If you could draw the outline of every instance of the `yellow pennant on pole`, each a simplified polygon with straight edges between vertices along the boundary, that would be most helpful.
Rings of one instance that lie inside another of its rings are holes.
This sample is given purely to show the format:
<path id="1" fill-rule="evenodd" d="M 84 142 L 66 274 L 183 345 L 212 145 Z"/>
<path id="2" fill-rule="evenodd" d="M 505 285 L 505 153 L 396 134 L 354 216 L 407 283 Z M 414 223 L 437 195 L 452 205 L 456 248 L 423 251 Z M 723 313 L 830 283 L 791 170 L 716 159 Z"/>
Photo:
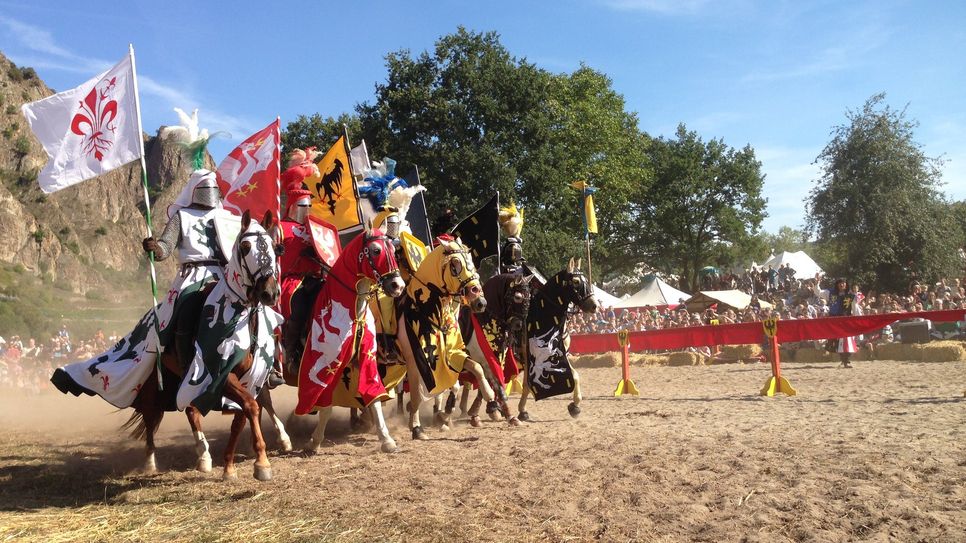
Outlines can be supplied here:
<path id="1" fill-rule="evenodd" d="M 585 225 L 587 232 L 596 234 L 598 231 L 596 215 L 593 199 L 593 194 L 598 190 L 584 181 L 576 181 L 571 186 L 581 191 L 584 201 L 584 211 Z"/>

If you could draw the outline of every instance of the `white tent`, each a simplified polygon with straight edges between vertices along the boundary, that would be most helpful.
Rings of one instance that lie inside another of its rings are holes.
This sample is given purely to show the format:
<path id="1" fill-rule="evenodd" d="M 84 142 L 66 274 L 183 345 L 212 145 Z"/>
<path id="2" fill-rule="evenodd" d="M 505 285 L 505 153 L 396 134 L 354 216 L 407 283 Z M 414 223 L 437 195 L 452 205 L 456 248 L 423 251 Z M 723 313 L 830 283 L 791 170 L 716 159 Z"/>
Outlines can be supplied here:
<path id="1" fill-rule="evenodd" d="M 658 277 L 652 276 L 641 290 L 627 298 L 620 301 L 615 307 L 621 308 L 625 308 L 649 306 L 674 306 L 678 305 L 680 300 L 685 299 L 689 299 L 690 295 L 672 287 Z"/>
<path id="2" fill-rule="evenodd" d="M 739 310 L 744 310 L 750 305 L 751 295 L 738 290 L 722 290 L 720 291 L 701 291 L 687 301 L 687 307 L 688 311 L 696 312 L 702 311 L 715 304 L 721 304 Z M 773 308 L 772 304 L 759 299 L 759 304 L 761 308 Z"/>
<path id="3" fill-rule="evenodd" d="M 621 300 L 618 298 L 595 286 L 593 286 L 594 295 L 600 307 L 606 308 L 609 307 L 616 307 Z"/>
<path id="4" fill-rule="evenodd" d="M 814 278 L 816 273 L 823 273 L 821 267 L 809 256 L 804 251 L 790 252 L 784 251 L 776 255 L 772 256 L 761 266 L 766 269 L 770 265 L 776 270 L 785 264 L 790 264 L 791 268 L 795 271 L 794 275 L 796 279 L 805 279 Z"/>

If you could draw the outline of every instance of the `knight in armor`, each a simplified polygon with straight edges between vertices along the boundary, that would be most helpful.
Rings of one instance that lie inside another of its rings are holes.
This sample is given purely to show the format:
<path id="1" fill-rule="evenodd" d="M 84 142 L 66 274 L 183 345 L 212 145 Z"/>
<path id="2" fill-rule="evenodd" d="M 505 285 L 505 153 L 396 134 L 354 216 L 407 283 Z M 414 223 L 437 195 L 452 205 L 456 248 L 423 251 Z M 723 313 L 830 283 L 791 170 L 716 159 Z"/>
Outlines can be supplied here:
<path id="1" fill-rule="evenodd" d="M 231 217 L 231 213 L 222 207 L 220 191 L 215 173 L 206 169 L 198 169 L 191 174 L 185 187 L 177 199 L 168 209 L 168 221 L 162 233 L 157 239 L 150 237 L 143 240 L 142 244 L 144 251 L 153 253 L 155 260 L 163 261 L 177 251 L 178 273 L 158 309 L 160 348 L 175 346 L 181 366 L 186 368 L 194 356 L 194 339 L 201 308 L 205 299 L 205 287 L 223 278 L 223 267 L 228 260 L 218 244 L 214 222 L 217 217 Z"/>
<path id="2" fill-rule="evenodd" d="M 311 192 L 302 188 L 301 183 L 291 183 L 287 192 L 287 209 L 285 218 L 280 223 L 282 239 L 281 244 L 280 270 L 282 294 L 279 303 L 279 310 L 285 320 L 282 329 L 282 343 L 284 348 L 285 372 L 287 376 L 297 377 L 299 364 L 303 353 L 311 310 L 323 283 L 323 263 L 319 258 L 314 248 L 307 225 L 311 204 Z"/>
<path id="3" fill-rule="evenodd" d="M 508 206 L 500 209 L 498 219 L 505 240 L 501 248 L 501 273 L 514 273 L 521 270 L 526 261 L 523 255 L 522 241 L 521 237 L 523 221 L 523 212 L 512 203 Z"/>

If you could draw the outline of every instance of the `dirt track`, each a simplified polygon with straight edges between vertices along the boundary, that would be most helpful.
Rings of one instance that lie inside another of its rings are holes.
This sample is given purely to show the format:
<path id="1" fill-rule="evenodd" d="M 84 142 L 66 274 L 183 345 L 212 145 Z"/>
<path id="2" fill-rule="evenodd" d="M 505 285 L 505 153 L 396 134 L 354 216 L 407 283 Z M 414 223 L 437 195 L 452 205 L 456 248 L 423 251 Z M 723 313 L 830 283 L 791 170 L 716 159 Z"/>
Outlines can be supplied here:
<path id="1" fill-rule="evenodd" d="M 116 430 L 126 418 L 100 399 L 65 397 L 56 392 L 33 398 L 5 397 L 0 402 L 0 539 L 51 541 L 82 540 L 241 540 L 257 530 L 256 540 L 559 541 L 613 540 L 656 541 L 966 541 L 966 363 L 864 362 L 847 371 L 830 364 L 786 365 L 784 373 L 799 391 L 799 397 L 761 398 L 756 394 L 768 375 L 767 365 L 632 368 L 641 398 L 613 399 L 618 369 L 585 369 L 583 413 L 577 421 L 568 417 L 563 397 L 530 405 L 537 422 L 515 430 L 494 422 L 476 430 L 462 423 L 452 432 L 429 431 L 432 441 L 412 443 L 400 418 L 390 416 L 402 453 L 380 454 L 374 436 L 349 433 L 344 411 L 329 427 L 333 443 L 318 456 L 272 453 L 275 481 L 260 483 L 251 478 L 251 457 L 240 464 L 241 480 L 222 483 L 218 468 L 229 419 L 213 414 L 206 421 L 217 470 L 208 476 L 192 471 L 194 455 L 184 416 L 170 413 L 161 428 L 158 475 L 138 475 L 143 450 Z M 306 422 L 294 429 L 297 451 L 310 430 Z M 294 396 L 290 389 L 275 402 L 290 411 Z"/>

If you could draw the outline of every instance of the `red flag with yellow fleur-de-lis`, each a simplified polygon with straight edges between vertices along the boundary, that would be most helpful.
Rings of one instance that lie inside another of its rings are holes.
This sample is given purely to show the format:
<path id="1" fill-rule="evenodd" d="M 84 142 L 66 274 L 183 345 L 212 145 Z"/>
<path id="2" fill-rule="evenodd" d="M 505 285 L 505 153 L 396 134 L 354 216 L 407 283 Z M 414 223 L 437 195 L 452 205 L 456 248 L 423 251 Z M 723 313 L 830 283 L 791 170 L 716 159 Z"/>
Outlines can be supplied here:
<path id="1" fill-rule="evenodd" d="M 226 157 L 217 168 L 218 182 L 223 195 L 223 204 L 226 209 L 241 216 L 247 209 L 254 217 L 262 218 L 267 210 L 271 210 L 277 217 L 279 213 L 280 177 L 279 151 L 280 139 L 279 120 L 275 119 L 271 124 L 247 138 Z"/>

